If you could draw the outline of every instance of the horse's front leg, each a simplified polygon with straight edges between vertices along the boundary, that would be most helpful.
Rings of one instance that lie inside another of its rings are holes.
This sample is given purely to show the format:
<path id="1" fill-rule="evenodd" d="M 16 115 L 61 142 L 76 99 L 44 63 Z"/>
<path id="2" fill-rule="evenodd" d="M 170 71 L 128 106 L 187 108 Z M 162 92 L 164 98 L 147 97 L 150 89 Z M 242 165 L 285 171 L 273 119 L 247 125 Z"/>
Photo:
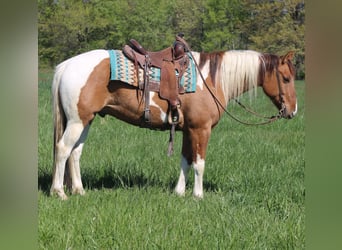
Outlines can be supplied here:
<path id="1" fill-rule="evenodd" d="M 194 185 L 193 194 L 194 196 L 199 198 L 203 198 L 203 177 L 205 165 L 205 159 L 203 158 L 199 155 L 197 155 L 197 159 L 193 162 L 194 174 L 195 176 L 194 181 Z"/>
<path id="2" fill-rule="evenodd" d="M 181 171 L 177 185 L 175 189 L 175 192 L 180 195 L 184 195 L 185 191 L 186 181 L 191 164 L 194 169 L 194 185 L 193 194 L 195 197 L 202 198 L 203 196 L 203 177 L 205 165 L 205 158 L 207 146 L 211 131 L 210 127 L 206 129 L 189 129 L 189 131 L 184 131 L 183 134 L 182 157 L 181 164 Z"/>
<path id="3" fill-rule="evenodd" d="M 176 194 L 181 195 L 179 196 L 183 196 L 185 195 L 186 183 L 188 175 L 189 170 L 191 166 L 186 159 L 182 153 L 181 162 L 181 169 L 179 177 L 175 190 Z"/>

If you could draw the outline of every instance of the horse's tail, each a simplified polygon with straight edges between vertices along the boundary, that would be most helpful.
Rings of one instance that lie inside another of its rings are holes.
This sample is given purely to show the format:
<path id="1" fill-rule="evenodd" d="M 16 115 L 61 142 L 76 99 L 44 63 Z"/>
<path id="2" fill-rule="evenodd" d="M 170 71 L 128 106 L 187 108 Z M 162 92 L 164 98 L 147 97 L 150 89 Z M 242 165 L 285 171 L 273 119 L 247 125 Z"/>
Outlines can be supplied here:
<path id="1" fill-rule="evenodd" d="M 59 88 L 61 80 L 65 67 L 66 63 L 62 63 L 57 66 L 55 72 L 52 85 L 52 99 L 53 111 L 54 133 L 54 145 L 53 143 L 54 148 L 53 153 L 54 151 L 54 159 L 56 163 L 56 145 L 63 135 L 66 125 L 66 118 L 60 98 Z"/>

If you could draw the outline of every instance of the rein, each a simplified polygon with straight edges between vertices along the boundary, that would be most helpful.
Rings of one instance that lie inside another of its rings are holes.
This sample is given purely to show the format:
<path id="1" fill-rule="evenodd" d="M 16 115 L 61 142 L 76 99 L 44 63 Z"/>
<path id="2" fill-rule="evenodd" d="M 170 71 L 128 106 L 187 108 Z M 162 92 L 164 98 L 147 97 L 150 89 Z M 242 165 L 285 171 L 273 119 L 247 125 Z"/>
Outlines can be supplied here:
<path id="1" fill-rule="evenodd" d="M 236 117 L 226 109 L 206 82 L 202 74 L 198 64 L 195 59 L 193 55 L 189 46 L 183 38 L 177 37 L 186 47 L 188 51 L 192 57 L 198 70 L 202 80 L 207 89 L 214 99 L 217 104 L 222 108 L 224 112 L 234 120 L 242 124 L 247 125 L 263 125 L 271 123 L 283 117 L 283 113 L 285 110 L 285 105 L 283 99 L 283 95 L 280 83 L 279 73 L 277 69 L 276 73 L 279 92 L 279 97 L 281 102 L 281 106 L 282 106 L 277 115 L 269 117 L 266 117 L 259 114 L 249 109 L 240 102 L 238 100 L 234 99 L 236 102 L 248 112 L 262 118 L 267 119 L 266 121 L 258 123 L 251 123 L 243 121 Z"/>
<path id="2" fill-rule="evenodd" d="M 266 121 L 258 123 L 251 123 L 242 121 L 232 115 L 232 114 L 225 110 L 225 111 L 230 117 L 239 122 L 245 125 L 265 125 L 273 122 L 279 119 L 283 118 L 283 113 L 285 109 L 285 107 L 282 102 L 282 107 L 279 111 L 278 114 L 270 117 L 267 117 L 256 112 L 248 108 L 239 101 L 236 99 L 233 100 L 237 103 L 244 109 L 249 113 L 261 118 L 266 119 Z M 215 99 L 217 98 L 215 97 L 214 97 Z"/>

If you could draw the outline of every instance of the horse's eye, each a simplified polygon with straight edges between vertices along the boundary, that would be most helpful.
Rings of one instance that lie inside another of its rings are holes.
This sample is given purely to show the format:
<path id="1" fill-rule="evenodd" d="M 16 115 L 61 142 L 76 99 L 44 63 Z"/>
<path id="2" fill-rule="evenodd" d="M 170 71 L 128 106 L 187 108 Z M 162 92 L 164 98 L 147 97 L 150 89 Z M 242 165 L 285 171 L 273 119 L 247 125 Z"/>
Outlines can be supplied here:
<path id="1" fill-rule="evenodd" d="M 284 76 L 283 78 L 284 82 L 285 83 L 289 83 L 290 81 L 290 79 Z"/>

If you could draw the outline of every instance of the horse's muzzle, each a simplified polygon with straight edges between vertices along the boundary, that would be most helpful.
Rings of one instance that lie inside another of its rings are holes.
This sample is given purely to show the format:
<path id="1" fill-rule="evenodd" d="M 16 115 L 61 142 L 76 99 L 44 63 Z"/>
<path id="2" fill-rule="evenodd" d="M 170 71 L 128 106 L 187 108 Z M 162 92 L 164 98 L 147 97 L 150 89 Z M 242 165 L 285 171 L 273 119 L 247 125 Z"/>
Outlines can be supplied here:
<path id="1" fill-rule="evenodd" d="M 295 108 L 293 112 L 288 112 L 287 108 L 285 107 L 282 113 L 282 117 L 287 119 L 291 119 L 294 118 L 294 117 L 297 113 L 298 109 L 297 102 L 296 103 Z"/>

